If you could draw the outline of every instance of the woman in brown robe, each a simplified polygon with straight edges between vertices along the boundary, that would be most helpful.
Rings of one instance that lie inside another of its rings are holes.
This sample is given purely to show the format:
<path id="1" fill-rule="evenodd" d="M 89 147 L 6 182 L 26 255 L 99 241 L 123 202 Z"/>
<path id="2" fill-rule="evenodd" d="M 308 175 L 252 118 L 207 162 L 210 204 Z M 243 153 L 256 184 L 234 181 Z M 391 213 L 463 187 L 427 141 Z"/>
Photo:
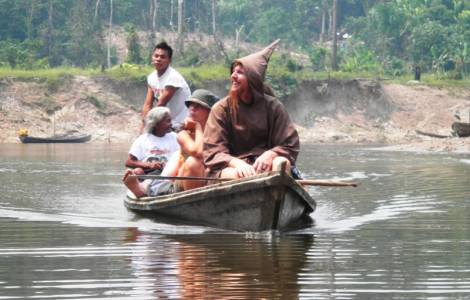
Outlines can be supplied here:
<path id="1" fill-rule="evenodd" d="M 228 96 L 218 102 L 212 109 L 205 127 L 203 157 L 209 176 L 227 178 L 240 178 L 254 175 L 259 173 L 280 169 L 281 162 L 286 161 L 288 169 L 294 165 L 299 151 L 299 139 L 298 134 L 284 107 L 274 96 L 269 87 L 264 84 L 265 74 L 269 59 L 278 41 L 276 41 L 264 49 L 248 56 L 235 60 L 231 69 L 231 78 L 232 84 Z"/>

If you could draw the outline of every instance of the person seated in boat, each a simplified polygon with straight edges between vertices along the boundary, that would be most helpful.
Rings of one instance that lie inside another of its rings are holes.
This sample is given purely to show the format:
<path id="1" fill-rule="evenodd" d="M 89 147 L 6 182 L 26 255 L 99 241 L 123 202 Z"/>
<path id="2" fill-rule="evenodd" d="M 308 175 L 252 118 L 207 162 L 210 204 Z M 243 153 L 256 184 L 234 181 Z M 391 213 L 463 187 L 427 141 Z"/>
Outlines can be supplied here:
<path id="1" fill-rule="evenodd" d="M 220 99 L 209 90 L 199 89 L 194 91 L 192 95 L 184 102 L 189 110 L 189 115 L 185 122 L 184 128 L 178 134 L 177 139 L 181 149 L 181 165 L 178 171 L 178 176 L 183 176 L 206 177 L 206 172 L 202 157 L 203 147 L 203 132 L 212 106 Z M 202 180 L 177 180 L 176 183 L 178 190 L 188 190 L 206 185 L 206 182 Z"/>
<path id="2" fill-rule="evenodd" d="M 282 161 L 287 163 L 286 171 L 294 165 L 299 151 L 299 136 L 283 105 L 275 97 L 270 87 L 264 83 L 266 70 L 271 55 L 280 40 L 278 40 L 262 50 L 242 58 L 236 59 L 231 65 L 231 87 L 227 96 L 215 104 L 211 111 L 205 127 L 203 156 L 205 165 L 209 170 L 207 176 L 233 179 L 246 177 L 273 170 L 280 170 Z"/>
<path id="3" fill-rule="evenodd" d="M 155 107 L 149 111 L 145 119 L 144 131 L 133 143 L 129 151 L 125 166 L 129 168 L 124 174 L 123 181 L 129 190 L 133 192 L 135 196 L 139 197 L 146 196 L 153 196 L 159 194 L 172 192 L 172 182 L 167 180 L 152 179 L 140 180 L 136 177 L 129 175 L 142 175 L 146 174 L 168 176 L 175 176 L 176 174 L 180 147 L 177 140 L 177 136 L 175 132 L 171 131 L 171 119 L 170 110 L 165 107 Z"/>

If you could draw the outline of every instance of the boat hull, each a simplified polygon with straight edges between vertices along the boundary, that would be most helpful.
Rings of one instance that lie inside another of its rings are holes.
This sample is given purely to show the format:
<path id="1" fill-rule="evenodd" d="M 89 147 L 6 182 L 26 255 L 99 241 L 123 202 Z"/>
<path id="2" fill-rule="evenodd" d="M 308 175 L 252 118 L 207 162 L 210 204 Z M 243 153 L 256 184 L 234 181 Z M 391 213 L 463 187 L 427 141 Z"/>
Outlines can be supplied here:
<path id="1" fill-rule="evenodd" d="M 470 135 L 470 123 L 456 122 L 455 121 L 452 125 L 452 129 L 455 135 L 459 137 L 469 137 Z"/>
<path id="2" fill-rule="evenodd" d="M 126 207 L 137 212 L 150 213 L 154 216 L 160 216 L 172 217 L 180 220 L 192 222 L 196 224 L 238 231 L 245 231 L 286 230 L 296 227 L 309 220 L 308 214 L 314 211 L 316 204 L 309 194 L 289 176 L 282 176 L 278 173 L 272 173 L 268 175 L 261 175 L 208 186 L 201 188 L 169 195 L 154 197 L 136 198 L 128 196 L 125 201 Z"/>
<path id="3" fill-rule="evenodd" d="M 83 143 L 88 141 L 91 139 L 91 135 L 82 135 L 78 136 L 69 136 L 57 137 L 59 136 L 53 137 L 48 137 L 40 138 L 42 137 L 25 136 L 21 136 L 19 137 L 22 143 Z"/>

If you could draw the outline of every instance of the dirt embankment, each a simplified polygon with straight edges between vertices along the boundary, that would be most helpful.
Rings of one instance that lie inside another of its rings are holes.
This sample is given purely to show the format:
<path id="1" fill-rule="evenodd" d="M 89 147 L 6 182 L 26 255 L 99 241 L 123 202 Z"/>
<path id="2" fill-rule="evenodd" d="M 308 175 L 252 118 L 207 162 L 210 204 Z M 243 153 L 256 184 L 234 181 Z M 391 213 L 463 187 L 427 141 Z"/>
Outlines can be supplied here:
<path id="1" fill-rule="evenodd" d="M 141 104 L 136 100 L 145 98 L 145 84 L 142 84 L 142 93 L 132 85 L 119 84 L 108 79 L 90 78 L 77 76 L 58 82 L 50 82 L 6 80 L 0 81 L 0 125 L 2 129 L 0 133 L 0 142 L 19 142 L 17 132 L 22 128 L 27 129 L 30 136 L 50 136 L 55 134 L 76 133 L 91 133 L 93 141 L 129 142 L 133 140 L 138 133 L 140 117 L 138 111 Z"/>
<path id="2" fill-rule="evenodd" d="M 294 97 L 286 103 L 293 119 L 299 126 L 299 131 L 303 140 L 322 143 L 334 143 L 369 144 L 378 143 L 387 145 L 386 149 L 392 150 L 462 152 L 470 152 L 470 138 L 462 138 L 452 137 L 451 126 L 458 116 L 465 122 L 470 122 L 470 89 L 455 88 L 451 89 L 434 88 L 414 83 L 408 85 L 388 84 L 382 82 L 363 80 L 341 81 L 330 81 L 309 82 L 301 85 Z M 418 134 L 415 130 L 447 136 L 450 138 L 435 138 Z"/>
<path id="3" fill-rule="evenodd" d="M 470 99 L 470 89 L 445 89 L 433 88 L 421 85 L 398 85 L 366 80 L 339 81 L 337 80 L 303 82 L 294 94 L 283 101 L 299 130 L 302 140 L 317 143 L 333 143 L 362 144 L 379 143 L 388 145 L 391 150 L 421 150 L 459 152 L 470 152 L 470 138 L 454 138 L 438 139 L 417 134 L 416 130 L 450 136 L 452 123 L 456 120 L 455 115 L 459 115 L 465 122 L 469 119 Z M 94 142 L 122 142 L 129 143 L 138 135 L 140 120 L 139 112 L 144 99 L 146 90 L 145 83 L 128 83 L 116 82 L 106 78 L 90 78 L 78 76 L 54 83 L 34 81 L 27 82 L 7 79 L 0 80 L 0 142 L 18 142 L 17 133 L 20 128 L 27 128 L 31 136 L 43 136 L 72 132 L 92 133 Z M 226 94 L 227 83 L 209 83 L 204 87 L 211 89 L 220 95 Z"/>

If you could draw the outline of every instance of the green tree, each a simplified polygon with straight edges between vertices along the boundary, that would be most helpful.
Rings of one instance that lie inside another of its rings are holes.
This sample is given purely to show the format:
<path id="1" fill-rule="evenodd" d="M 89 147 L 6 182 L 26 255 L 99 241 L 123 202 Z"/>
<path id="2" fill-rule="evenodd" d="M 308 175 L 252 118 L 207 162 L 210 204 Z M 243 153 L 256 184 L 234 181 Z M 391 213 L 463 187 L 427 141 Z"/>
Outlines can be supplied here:
<path id="1" fill-rule="evenodd" d="M 142 62 L 141 51 L 141 45 L 140 47 L 138 36 L 134 26 L 131 26 L 128 31 L 127 43 L 128 51 L 126 62 L 134 64 L 139 64 Z"/>
<path id="2" fill-rule="evenodd" d="M 70 34 L 68 41 L 65 48 L 66 52 L 66 59 L 72 64 L 79 67 L 94 66 L 101 66 L 104 60 L 103 39 L 101 35 L 101 30 L 96 30 L 93 23 L 93 16 L 94 6 L 92 0 L 84 0 L 80 1 L 75 1 L 71 10 L 69 21 L 67 24 L 67 29 Z"/>
<path id="3" fill-rule="evenodd" d="M 426 23 L 419 27 L 415 27 L 412 31 L 410 37 L 410 41 L 408 48 L 410 54 L 413 62 L 422 66 L 427 70 L 432 69 L 436 70 L 442 68 L 443 66 L 449 58 L 449 46 L 453 44 L 450 34 L 449 28 L 446 27 L 438 22 L 432 21 Z"/>

